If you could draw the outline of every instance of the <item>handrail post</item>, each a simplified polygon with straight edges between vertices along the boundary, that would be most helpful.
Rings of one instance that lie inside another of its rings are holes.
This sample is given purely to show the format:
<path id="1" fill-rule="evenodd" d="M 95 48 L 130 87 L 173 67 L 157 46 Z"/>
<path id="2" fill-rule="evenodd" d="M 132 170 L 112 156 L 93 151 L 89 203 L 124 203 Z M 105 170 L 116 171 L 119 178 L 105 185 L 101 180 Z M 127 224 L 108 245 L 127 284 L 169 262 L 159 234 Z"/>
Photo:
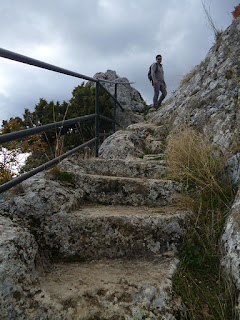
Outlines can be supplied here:
<path id="1" fill-rule="evenodd" d="M 117 104 L 115 99 L 114 104 L 113 119 L 113 131 L 115 134 L 116 128 L 116 106 Z M 117 83 L 115 83 L 115 89 L 114 96 L 116 100 L 117 98 Z"/>
<path id="2" fill-rule="evenodd" d="M 99 139 L 99 81 L 96 81 L 95 92 L 95 125 L 95 139 L 96 137 L 95 146 L 95 157 L 98 157 Z"/>

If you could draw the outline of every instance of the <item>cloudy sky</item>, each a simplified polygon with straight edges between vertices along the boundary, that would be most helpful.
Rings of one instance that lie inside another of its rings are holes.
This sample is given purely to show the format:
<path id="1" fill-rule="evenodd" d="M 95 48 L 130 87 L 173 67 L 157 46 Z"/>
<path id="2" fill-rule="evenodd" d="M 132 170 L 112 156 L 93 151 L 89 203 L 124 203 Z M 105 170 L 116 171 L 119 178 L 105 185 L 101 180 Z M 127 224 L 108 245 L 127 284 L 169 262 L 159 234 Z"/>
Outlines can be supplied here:
<path id="1" fill-rule="evenodd" d="M 120 77 L 127 77 L 129 81 L 135 82 L 134 86 L 141 94 L 147 103 L 151 103 L 153 90 L 147 78 L 148 69 L 150 64 L 155 61 L 156 54 L 162 54 L 166 80 L 168 87 L 168 98 L 172 91 L 176 89 L 182 77 L 203 60 L 214 41 L 214 35 L 203 9 L 201 0 L 61 0 L 0 0 L 0 11 L 1 15 L 0 26 L 0 47 L 18 53 L 92 77 L 96 72 L 104 72 L 109 69 L 115 70 Z M 41 98 L 48 100 L 58 101 L 69 100 L 74 87 L 81 83 L 81 79 L 75 78 L 0 58 L 0 121 L 9 119 L 11 117 L 22 116 L 26 107 L 32 111 Z M 239 0 L 203 0 L 218 30 L 224 30 L 231 24 L 233 8 L 239 4 Z"/>

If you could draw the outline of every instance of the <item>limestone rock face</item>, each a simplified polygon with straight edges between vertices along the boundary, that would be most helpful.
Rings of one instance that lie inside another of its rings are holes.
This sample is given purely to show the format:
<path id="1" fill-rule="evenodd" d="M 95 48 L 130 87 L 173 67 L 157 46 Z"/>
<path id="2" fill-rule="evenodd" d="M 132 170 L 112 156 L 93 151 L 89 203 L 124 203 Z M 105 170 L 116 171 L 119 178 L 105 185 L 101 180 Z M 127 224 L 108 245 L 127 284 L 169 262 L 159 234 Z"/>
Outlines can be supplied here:
<path id="1" fill-rule="evenodd" d="M 129 84 L 118 84 L 117 87 L 117 96 L 119 101 L 126 111 L 127 110 L 132 110 L 138 112 L 143 112 L 145 107 L 145 104 L 143 99 L 138 91 Z M 118 76 L 115 71 L 109 70 L 108 70 L 104 73 L 101 72 L 94 75 L 94 78 L 107 80 L 119 82 L 129 82 L 128 78 L 123 77 L 123 78 Z M 103 84 L 109 91 L 112 95 L 114 95 L 115 87 L 115 85 L 111 83 L 104 83 L 103 81 Z"/>
<path id="2" fill-rule="evenodd" d="M 166 126 L 164 125 L 153 125 L 150 123 L 139 123 L 135 124 L 129 125 L 127 129 L 131 131 L 141 139 L 143 140 L 143 151 L 146 155 L 146 153 L 153 154 L 157 154 L 163 152 L 164 148 L 165 139 L 167 134 Z"/>
<path id="3" fill-rule="evenodd" d="M 126 128 L 129 124 L 139 122 L 143 120 L 143 116 L 140 114 L 144 112 L 146 105 L 143 99 L 138 91 L 129 84 L 117 84 L 117 97 L 124 110 L 124 112 L 117 106 L 117 121 L 120 125 L 121 128 Z M 94 75 L 94 78 L 101 79 L 118 82 L 130 82 L 126 77 L 122 78 L 117 75 L 115 71 L 108 70 L 104 73 L 100 72 Z M 115 85 L 111 83 L 103 82 L 102 83 L 111 94 L 114 95 L 115 89 Z"/>
<path id="4" fill-rule="evenodd" d="M 170 134 L 177 132 L 184 125 L 191 126 L 199 130 L 211 138 L 212 143 L 220 146 L 223 151 L 231 151 L 226 170 L 226 175 L 231 178 L 232 183 L 239 184 L 240 170 L 239 152 L 240 94 L 240 27 L 240 16 L 219 36 L 214 45 L 209 51 L 205 59 L 188 74 L 183 79 L 179 87 L 173 94 L 171 98 L 165 102 L 159 111 L 149 114 L 149 121 L 153 123 L 165 125 Z M 240 195 L 238 194 L 234 204 L 230 212 L 222 239 L 223 255 L 222 264 L 228 274 L 236 285 L 240 293 L 240 253 Z M 240 297 L 238 309 L 240 314 Z"/>
<path id="5" fill-rule="evenodd" d="M 236 286 L 238 292 L 240 292 L 240 192 L 238 192 L 225 226 L 225 228 L 221 240 L 221 244 L 223 249 L 223 253 L 222 264 L 229 277 L 231 278 Z M 237 307 L 240 315 L 240 295 L 238 295 L 238 305 Z"/>
<path id="6" fill-rule="evenodd" d="M 27 298 L 34 295 L 35 291 L 32 286 L 36 279 L 35 261 L 38 250 L 37 244 L 34 238 L 26 228 L 23 228 L 13 222 L 8 218 L 1 216 L 0 219 L 0 259 L 1 263 L 0 270 L 0 309 L 1 319 L 17 319 L 19 315 L 21 308 L 20 306 L 24 304 L 26 309 L 31 309 L 31 299 Z"/>
<path id="7" fill-rule="evenodd" d="M 230 157 L 229 158 L 227 162 L 226 173 L 226 174 L 230 179 L 232 183 L 236 185 L 238 183 L 240 175 L 240 153 L 235 153 L 237 154 L 234 154 Z"/>
<path id="8" fill-rule="evenodd" d="M 220 35 L 215 44 L 209 51 L 205 59 L 188 74 L 183 79 L 179 87 L 160 109 L 160 110 L 149 115 L 149 120 L 154 123 L 166 124 L 170 132 L 179 130 L 180 126 L 185 124 L 194 126 L 204 132 L 211 137 L 213 143 L 219 144 L 223 150 L 227 149 L 234 141 L 235 139 L 239 139 L 239 128 L 240 110 L 239 106 L 240 102 L 240 88 L 239 84 L 240 68 L 240 63 L 239 59 L 240 53 L 240 19 L 238 18 Z"/>

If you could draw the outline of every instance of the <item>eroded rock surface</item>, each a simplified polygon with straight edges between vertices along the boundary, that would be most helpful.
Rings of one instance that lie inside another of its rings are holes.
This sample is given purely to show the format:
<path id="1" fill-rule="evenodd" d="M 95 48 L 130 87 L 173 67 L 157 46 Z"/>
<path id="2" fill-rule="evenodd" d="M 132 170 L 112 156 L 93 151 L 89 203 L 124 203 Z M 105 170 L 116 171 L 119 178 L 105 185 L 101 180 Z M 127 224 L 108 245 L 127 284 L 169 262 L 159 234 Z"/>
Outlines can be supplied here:
<path id="1" fill-rule="evenodd" d="M 36 258 L 38 253 L 38 247 L 33 235 L 31 235 L 28 229 L 20 226 L 18 224 L 14 223 L 8 218 L 0 216 L 0 294 L 0 319 L 18 319 L 24 316 L 25 312 L 21 309 L 29 310 L 32 308 L 34 303 L 32 299 L 37 290 L 33 285 L 36 284 L 37 276 L 35 265 Z M 30 316 L 29 319 L 33 319 Z"/>
<path id="2" fill-rule="evenodd" d="M 113 159 L 109 159 L 93 158 L 86 160 L 88 161 L 83 160 L 77 155 L 68 158 L 62 161 L 61 166 L 62 169 L 68 171 L 74 171 L 79 173 L 83 173 L 96 175 L 113 176 L 131 177 L 132 178 L 136 177 L 141 178 L 160 178 L 166 175 L 167 170 L 165 161 L 163 155 L 156 154 L 158 155 L 150 155 L 155 158 L 148 161 L 145 156 L 144 159 L 139 158 Z"/>
<path id="3" fill-rule="evenodd" d="M 47 305 L 50 303 L 60 309 L 64 306 L 65 307 L 67 319 L 75 319 L 88 320 L 96 318 L 101 319 L 132 319 L 136 320 L 147 319 L 179 319 L 183 312 L 179 299 L 173 295 L 172 286 L 172 278 L 176 271 L 178 262 L 170 253 L 155 259 L 154 264 L 148 260 L 127 260 L 123 259 L 111 260 L 94 260 L 89 263 L 76 263 L 69 266 L 61 263 L 54 265 L 51 273 L 44 278 L 40 283 L 42 291 L 46 294 L 41 298 L 39 295 L 39 300 Z"/>
<path id="4" fill-rule="evenodd" d="M 232 207 L 228 218 L 225 227 L 221 240 L 221 244 L 223 249 L 223 257 L 221 263 L 229 277 L 233 280 L 233 282 L 236 286 L 238 292 L 240 292 L 240 193 L 238 192 L 234 203 Z M 238 295 L 238 305 L 237 307 L 240 315 L 240 295 Z"/>
<path id="5" fill-rule="evenodd" d="M 126 130 L 119 130 L 104 141 L 99 150 L 99 156 L 105 159 L 123 159 L 131 157 L 138 157 L 142 155 L 143 153 L 142 141 L 138 136 L 131 132 Z"/>
<path id="6" fill-rule="evenodd" d="M 149 123 L 145 123 L 141 122 L 136 124 L 129 125 L 125 130 L 120 130 L 106 139 L 102 144 L 99 150 L 99 157 L 106 159 L 122 159 L 134 157 L 142 157 L 146 154 L 158 154 L 163 152 L 166 138 L 167 132 L 166 126 L 162 125 L 156 125 Z"/>
<path id="7" fill-rule="evenodd" d="M 36 245 L 33 257 L 27 257 L 24 263 L 18 255 L 15 263 L 28 270 L 30 279 L 25 285 L 26 291 L 31 286 L 31 296 L 26 295 L 24 290 L 19 292 L 19 301 L 26 301 L 25 305 L 21 302 L 18 309 L 10 296 L 6 296 L 7 303 L 1 305 L 5 319 L 90 319 L 94 317 L 110 319 L 141 319 L 146 316 L 150 319 L 177 319 L 182 312 L 181 301 L 172 293 L 172 278 L 177 268 L 178 261 L 174 256 L 182 238 L 186 213 L 172 206 L 157 207 L 155 206 L 177 203 L 178 184 L 173 181 L 157 179 L 166 173 L 164 157 L 157 158 L 155 154 L 152 160 L 136 159 L 103 159 L 79 160 L 77 156 L 64 160 L 61 167 L 74 175 L 73 182 L 63 182 L 56 180 L 50 171 L 36 175 L 23 183 L 21 193 L 2 202 L 2 213 L 8 221 L 14 220 L 27 235 L 18 242 L 27 249 L 32 244 L 27 240 L 29 236 Z M 11 287 L 14 291 L 18 286 L 18 280 L 10 273 Z M 153 208 L 141 205 L 146 203 L 154 204 Z M 86 200 L 92 203 L 87 205 Z M 40 260 L 40 265 L 36 267 Z"/>
<path id="8" fill-rule="evenodd" d="M 139 122 L 143 121 L 143 115 L 146 105 L 143 99 L 138 91 L 130 84 L 117 84 L 117 98 L 124 110 L 123 112 L 118 106 L 116 113 L 117 121 L 121 128 L 126 128 L 130 124 Z M 118 83 L 125 82 L 129 83 L 128 79 L 124 77 L 123 78 L 118 76 L 115 71 L 108 70 L 104 73 L 100 72 L 94 75 L 94 78 L 107 80 L 114 81 Z M 115 89 L 115 84 L 111 83 L 103 82 L 102 83 L 111 94 L 114 95 Z"/>

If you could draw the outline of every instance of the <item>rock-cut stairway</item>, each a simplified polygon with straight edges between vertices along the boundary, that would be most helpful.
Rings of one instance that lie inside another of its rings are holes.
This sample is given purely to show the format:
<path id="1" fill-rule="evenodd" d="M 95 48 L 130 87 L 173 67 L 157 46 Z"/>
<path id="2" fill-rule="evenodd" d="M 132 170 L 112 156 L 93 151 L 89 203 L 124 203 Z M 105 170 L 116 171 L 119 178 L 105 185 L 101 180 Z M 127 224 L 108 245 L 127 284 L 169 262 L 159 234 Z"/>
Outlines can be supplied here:
<path id="1" fill-rule="evenodd" d="M 175 182 L 163 178 L 166 171 L 164 160 L 160 157 L 156 160 L 133 159 L 129 160 L 107 160 L 99 159 L 81 160 L 67 159 L 62 164 L 63 170 L 74 172 L 77 186 L 82 192 L 84 201 L 77 210 L 70 212 L 65 219 L 64 236 L 53 240 L 58 250 L 59 262 L 53 264 L 49 272 L 42 275 L 40 283 L 41 290 L 37 297 L 41 304 L 56 311 L 56 319 L 174 319 L 180 319 L 181 306 L 172 289 L 172 279 L 177 269 L 178 261 L 174 254 L 181 241 L 186 213 L 177 208 L 177 195 L 180 186 Z"/>

